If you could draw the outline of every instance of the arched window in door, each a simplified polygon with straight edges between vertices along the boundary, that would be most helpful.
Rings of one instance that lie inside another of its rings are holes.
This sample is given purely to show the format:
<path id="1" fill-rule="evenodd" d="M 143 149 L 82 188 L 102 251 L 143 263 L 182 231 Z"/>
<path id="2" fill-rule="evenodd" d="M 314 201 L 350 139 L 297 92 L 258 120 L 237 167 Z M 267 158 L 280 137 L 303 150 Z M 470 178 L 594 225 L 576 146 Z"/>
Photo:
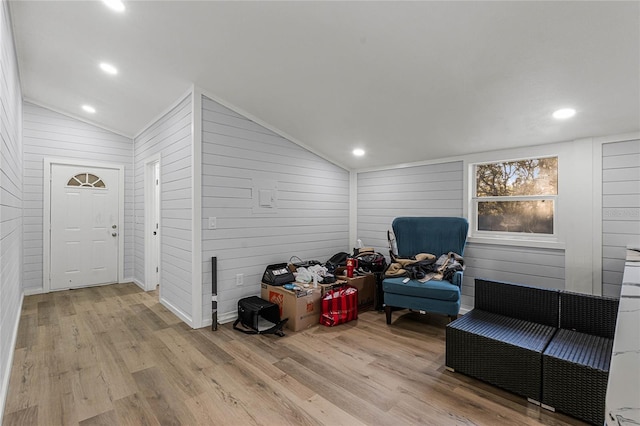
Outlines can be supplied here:
<path id="1" fill-rule="evenodd" d="M 102 179 L 95 175 L 90 173 L 81 173 L 74 176 L 68 181 L 67 186 L 79 187 L 102 188 L 106 188 L 106 186 Z"/>

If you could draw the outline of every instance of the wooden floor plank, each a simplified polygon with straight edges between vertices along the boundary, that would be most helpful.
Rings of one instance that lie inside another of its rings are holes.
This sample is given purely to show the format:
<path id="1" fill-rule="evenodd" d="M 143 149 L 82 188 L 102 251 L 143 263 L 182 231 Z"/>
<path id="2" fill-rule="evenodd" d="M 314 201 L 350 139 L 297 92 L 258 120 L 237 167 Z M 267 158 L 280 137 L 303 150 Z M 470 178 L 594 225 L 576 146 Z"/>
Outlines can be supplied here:
<path id="1" fill-rule="evenodd" d="M 367 424 L 390 425 L 397 424 L 394 419 L 374 405 L 364 400 L 358 395 L 353 394 L 350 390 L 345 389 L 324 378 L 322 375 L 309 369 L 302 363 L 301 363 L 288 358 L 278 362 L 276 365 L 288 374 L 314 391 L 319 395 L 333 404 Z M 393 395 L 386 391 L 384 395 Z"/>
<path id="2" fill-rule="evenodd" d="M 75 402 L 71 380 L 72 374 L 70 371 L 56 374 L 47 374 L 40 385 L 38 399 L 38 406 L 40 415 L 38 424 L 43 426 L 50 425 L 73 425 L 78 423 Z"/>
<path id="3" fill-rule="evenodd" d="M 385 316 L 375 311 L 361 312 L 357 321 L 335 327 L 315 326 L 299 332 L 286 331 L 286 337 L 241 334 L 225 323 L 213 331 L 209 328 L 193 330 L 158 302 L 158 290 L 146 293 L 133 283 L 79 289 L 24 297 L 3 421 L 3 425 L 148 425 L 171 424 L 198 425 L 395 425 L 583 425 L 580 421 L 558 413 L 553 413 L 529 403 L 525 399 L 469 377 L 444 370 L 446 316 L 397 312 L 391 325 L 386 324 Z"/>
<path id="4" fill-rule="evenodd" d="M 37 343 L 38 329 L 38 320 L 37 313 L 29 314 L 22 314 L 20 322 L 16 339 L 15 349 L 25 348 L 28 344 L 32 345 Z"/>
<path id="5" fill-rule="evenodd" d="M 15 411 L 6 415 L 3 420 L 3 425 L 8 426 L 13 426 L 38 425 L 38 407 L 34 406 Z"/>
<path id="6" fill-rule="evenodd" d="M 57 309 L 58 315 L 63 316 L 69 316 L 77 314 L 70 295 L 68 292 L 59 292 L 54 299 Z"/>
<path id="7" fill-rule="evenodd" d="M 71 372 L 71 383 L 76 411 L 77 419 L 81 421 L 113 409 L 113 405 L 109 393 L 108 383 L 100 366 L 96 365 L 88 367 L 82 367 Z"/>
<path id="8" fill-rule="evenodd" d="M 193 425 L 197 424 L 195 417 L 188 409 L 174 387 L 166 378 L 162 370 L 156 367 L 152 367 L 132 374 L 142 394 L 146 399 L 152 411 L 162 424 L 178 424 Z"/>
<path id="9" fill-rule="evenodd" d="M 119 424 L 123 426 L 155 426 L 160 424 L 146 399 L 139 393 L 135 393 L 133 394 L 118 400 L 114 401 L 114 406 Z"/>
<path id="10" fill-rule="evenodd" d="M 10 393 L 8 394 L 5 409 L 5 413 L 11 413 L 38 405 L 38 397 L 37 390 L 40 385 L 43 373 L 38 367 L 38 361 L 39 355 L 35 346 L 28 346 L 25 348 L 16 349 L 14 353 L 13 365 L 9 382 L 9 389 Z"/>
<path id="11" fill-rule="evenodd" d="M 117 423 L 117 418 L 114 410 L 109 410 L 111 411 L 105 412 L 100 414 L 84 420 L 79 422 L 79 426 L 112 426 Z"/>

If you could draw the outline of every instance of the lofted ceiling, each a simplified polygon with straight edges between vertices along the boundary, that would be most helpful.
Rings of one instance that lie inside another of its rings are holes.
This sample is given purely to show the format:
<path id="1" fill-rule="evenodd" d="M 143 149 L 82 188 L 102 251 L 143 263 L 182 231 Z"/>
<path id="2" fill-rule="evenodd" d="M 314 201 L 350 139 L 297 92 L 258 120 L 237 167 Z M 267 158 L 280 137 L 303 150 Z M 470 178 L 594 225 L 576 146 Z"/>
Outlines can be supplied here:
<path id="1" fill-rule="evenodd" d="M 24 98 L 132 137 L 139 133 L 195 84 L 212 96 L 346 168 L 363 169 L 507 148 L 640 131 L 640 2 L 518 1 L 511 2 L 459 1 L 438 2 L 298 1 L 126 1 L 124 13 L 112 12 L 100 1 L 9 1 Z M 567 106 L 577 109 L 576 117 L 562 122 L 552 119 L 552 111 Z M 119 68 L 117 76 L 106 75 L 97 66 L 103 60 Z M 364 157 L 355 158 L 350 151 L 359 146 L 367 151 Z M 98 112 L 89 115 L 80 109 L 83 104 L 92 104 Z"/>

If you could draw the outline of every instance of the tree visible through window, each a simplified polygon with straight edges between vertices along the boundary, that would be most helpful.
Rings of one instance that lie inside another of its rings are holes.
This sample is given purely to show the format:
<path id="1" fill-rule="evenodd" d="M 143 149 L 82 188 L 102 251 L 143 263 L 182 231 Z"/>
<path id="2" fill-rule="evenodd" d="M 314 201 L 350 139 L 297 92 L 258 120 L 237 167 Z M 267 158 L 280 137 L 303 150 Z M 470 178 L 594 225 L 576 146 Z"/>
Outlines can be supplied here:
<path id="1" fill-rule="evenodd" d="M 557 164 L 557 157 L 540 158 L 475 165 L 475 193 L 473 199 L 476 206 L 478 231 L 490 231 L 541 234 L 554 234 L 555 201 L 558 193 Z"/>

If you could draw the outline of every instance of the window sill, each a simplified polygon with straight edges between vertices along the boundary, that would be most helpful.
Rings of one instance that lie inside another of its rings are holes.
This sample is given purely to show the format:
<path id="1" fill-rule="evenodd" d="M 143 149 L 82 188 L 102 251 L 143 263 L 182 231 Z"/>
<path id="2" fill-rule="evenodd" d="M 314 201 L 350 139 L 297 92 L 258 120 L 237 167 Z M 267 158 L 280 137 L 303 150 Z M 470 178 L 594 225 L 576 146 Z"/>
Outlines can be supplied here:
<path id="1" fill-rule="evenodd" d="M 565 250 L 565 243 L 557 241 L 540 240 L 500 237 L 485 237 L 471 236 L 466 239 L 468 243 L 476 244 L 499 245 L 510 246 L 553 249 L 558 250 Z"/>

